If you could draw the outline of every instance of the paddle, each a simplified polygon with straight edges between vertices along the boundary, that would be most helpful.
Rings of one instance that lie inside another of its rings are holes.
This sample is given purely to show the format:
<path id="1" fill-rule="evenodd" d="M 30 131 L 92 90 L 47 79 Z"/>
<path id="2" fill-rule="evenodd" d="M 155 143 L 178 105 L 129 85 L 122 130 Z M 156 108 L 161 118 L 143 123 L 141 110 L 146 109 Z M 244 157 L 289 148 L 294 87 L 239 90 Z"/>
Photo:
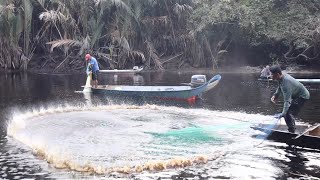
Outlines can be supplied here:
<path id="1" fill-rule="evenodd" d="M 300 134 L 295 137 L 291 138 L 294 140 L 297 139 L 302 136 L 306 133 L 315 129 L 320 126 L 320 124 L 316 124 L 318 125 L 312 126 Z"/>

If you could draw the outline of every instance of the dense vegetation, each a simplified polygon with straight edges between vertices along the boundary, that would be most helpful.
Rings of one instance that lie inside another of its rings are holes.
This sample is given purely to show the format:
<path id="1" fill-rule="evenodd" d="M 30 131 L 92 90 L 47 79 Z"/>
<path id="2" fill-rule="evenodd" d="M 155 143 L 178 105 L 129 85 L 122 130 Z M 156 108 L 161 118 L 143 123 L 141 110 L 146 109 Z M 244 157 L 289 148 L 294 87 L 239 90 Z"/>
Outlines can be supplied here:
<path id="1" fill-rule="evenodd" d="M 130 68 L 135 65 L 142 65 L 152 69 L 200 67 L 218 68 L 222 66 L 239 65 L 260 65 L 268 63 L 299 64 L 316 65 L 320 59 L 320 1 L 315 0 L 171 0 L 30 0 L 0 0 L 0 69 L 38 70 L 53 71 L 80 70 L 84 68 L 85 63 L 83 57 L 85 53 L 90 53 L 97 57 L 102 68 Z"/>

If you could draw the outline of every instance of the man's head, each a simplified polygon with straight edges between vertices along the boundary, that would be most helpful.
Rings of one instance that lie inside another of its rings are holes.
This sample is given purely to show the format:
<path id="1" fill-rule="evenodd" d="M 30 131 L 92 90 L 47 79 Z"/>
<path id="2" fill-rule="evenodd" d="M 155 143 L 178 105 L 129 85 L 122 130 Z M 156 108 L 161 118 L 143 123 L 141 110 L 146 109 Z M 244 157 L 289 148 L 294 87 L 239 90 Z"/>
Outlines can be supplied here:
<path id="1" fill-rule="evenodd" d="M 86 54 L 85 56 L 85 60 L 88 61 L 91 59 L 91 55 L 90 54 Z"/>
<path id="2" fill-rule="evenodd" d="M 267 64 L 266 69 L 270 69 L 270 66 L 268 65 Z"/>
<path id="3" fill-rule="evenodd" d="M 276 65 L 271 67 L 270 66 L 270 71 L 272 75 L 272 79 L 275 80 L 280 80 L 282 76 L 282 72 L 280 66 Z"/>

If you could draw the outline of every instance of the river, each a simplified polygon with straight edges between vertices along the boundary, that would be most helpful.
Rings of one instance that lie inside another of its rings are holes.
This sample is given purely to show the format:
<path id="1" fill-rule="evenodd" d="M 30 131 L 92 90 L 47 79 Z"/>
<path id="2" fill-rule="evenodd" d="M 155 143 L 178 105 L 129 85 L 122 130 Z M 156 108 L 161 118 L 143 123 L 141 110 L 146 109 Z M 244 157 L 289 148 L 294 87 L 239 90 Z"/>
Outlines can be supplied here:
<path id="1" fill-rule="evenodd" d="M 0 179 L 106 179 L 223 179 L 296 179 L 303 178 L 316 179 L 320 177 L 320 151 L 298 148 L 292 148 L 282 143 L 264 140 L 263 134 L 250 128 L 251 125 L 258 123 L 275 123 L 272 115 L 282 111 L 282 103 L 272 104 L 270 98 L 276 87 L 275 83 L 257 81 L 259 74 L 249 73 L 236 73 L 224 72 L 220 83 L 213 89 L 205 93 L 194 103 L 179 101 L 166 101 L 95 96 L 78 93 L 86 78 L 84 74 L 0 74 L 1 85 L 0 90 Z M 217 73 L 205 71 L 195 72 L 146 72 L 139 74 L 99 74 L 100 84 L 157 85 L 175 85 L 188 82 L 193 74 L 206 74 L 208 79 Z M 309 124 L 319 123 L 320 107 L 320 84 L 305 84 L 312 96 L 300 114 L 298 123 Z M 304 78 L 320 76 L 319 74 L 304 76 L 300 74 L 291 74 L 295 77 Z"/>

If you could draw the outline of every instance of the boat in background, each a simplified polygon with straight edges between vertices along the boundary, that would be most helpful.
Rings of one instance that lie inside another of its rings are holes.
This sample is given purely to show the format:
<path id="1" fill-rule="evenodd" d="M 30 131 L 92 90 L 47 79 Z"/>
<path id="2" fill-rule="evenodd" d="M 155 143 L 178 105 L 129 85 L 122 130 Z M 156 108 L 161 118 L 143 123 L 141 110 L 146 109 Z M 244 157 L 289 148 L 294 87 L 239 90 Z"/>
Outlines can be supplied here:
<path id="1" fill-rule="evenodd" d="M 286 143 L 289 145 L 293 145 L 301 147 L 309 148 L 314 149 L 319 149 L 320 151 L 320 124 L 314 125 L 316 126 L 300 125 L 296 125 L 296 131 L 297 132 L 293 133 L 288 132 L 288 127 L 285 125 L 262 124 L 260 124 L 256 126 L 251 126 L 252 129 L 261 131 L 262 132 L 266 133 L 267 137 L 267 139 L 274 140 L 280 142 Z"/>
<path id="2" fill-rule="evenodd" d="M 138 73 L 142 71 L 143 69 L 143 67 L 134 66 L 133 69 L 120 70 L 116 69 L 110 70 L 99 70 L 99 72 L 104 73 Z"/>
<path id="3" fill-rule="evenodd" d="M 100 85 L 96 88 L 86 87 L 84 89 L 90 88 L 90 92 L 94 94 L 116 95 L 117 96 L 140 97 L 145 97 L 158 98 L 178 100 L 186 100 L 195 99 L 201 95 L 202 93 L 211 89 L 217 85 L 221 79 L 221 75 L 216 75 L 207 82 L 204 82 L 203 84 L 196 87 L 188 86 L 185 85 L 181 86 L 140 86 L 118 85 Z"/>

